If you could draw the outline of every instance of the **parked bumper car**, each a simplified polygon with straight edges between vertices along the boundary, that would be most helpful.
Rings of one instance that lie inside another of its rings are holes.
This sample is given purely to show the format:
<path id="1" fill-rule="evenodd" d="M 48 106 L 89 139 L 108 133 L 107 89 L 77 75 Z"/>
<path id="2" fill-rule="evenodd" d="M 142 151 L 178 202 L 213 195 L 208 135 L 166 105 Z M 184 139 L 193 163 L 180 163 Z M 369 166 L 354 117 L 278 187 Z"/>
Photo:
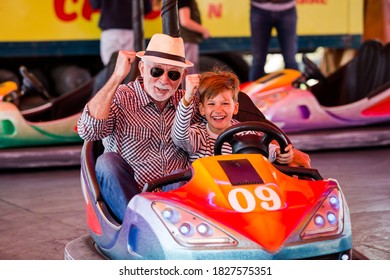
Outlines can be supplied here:
<path id="1" fill-rule="evenodd" d="M 390 124 L 390 45 L 384 45 L 377 41 L 367 41 L 362 46 L 355 57 L 349 62 L 327 77 L 323 76 L 315 64 L 304 56 L 303 60 L 306 67 L 305 73 L 289 69 L 282 70 L 265 76 L 254 82 L 243 85 L 241 90 L 247 93 L 256 105 L 268 119 L 275 123 L 287 133 L 334 129 L 339 128 L 360 127 L 386 124 Z M 308 78 L 318 79 L 318 83 L 310 87 L 305 84 Z"/>
<path id="2" fill-rule="evenodd" d="M 4 82 L 1 93 L 0 108 L 0 149 L 9 148 L 39 146 L 76 143 L 83 143 L 77 132 L 77 120 L 84 106 L 92 95 L 94 79 L 84 72 L 80 75 L 82 80 L 73 85 L 72 89 L 57 96 L 50 93 L 35 75 L 27 70 L 25 67 L 21 67 L 20 72 L 23 78 L 23 83 L 21 91 L 15 82 Z"/>

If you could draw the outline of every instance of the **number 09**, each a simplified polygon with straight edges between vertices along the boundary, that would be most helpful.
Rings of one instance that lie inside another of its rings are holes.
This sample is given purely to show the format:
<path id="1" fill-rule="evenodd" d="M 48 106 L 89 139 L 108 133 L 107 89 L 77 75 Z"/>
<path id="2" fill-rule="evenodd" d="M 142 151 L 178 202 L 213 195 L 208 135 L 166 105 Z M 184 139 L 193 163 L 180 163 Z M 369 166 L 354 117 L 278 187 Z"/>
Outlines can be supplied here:
<path id="1" fill-rule="evenodd" d="M 232 190 L 228 195 L 228 199 L 231 206 L 236 212 L 246 213 L 254 211 L 256 207 L 256 200 L 260 200 L 260 206 L 264 209 L 269 211 L 281 209 L 281 200 L 278 194 L 271 188 L 267 186 L 258 186 L 254 191 L 254 193 L 246 189 L 242 188 L 237 188 Z M 243 206 L 240 204 L 238 196 L 240 194 L 244 198 L 246 202 L 246 206 Z"/>

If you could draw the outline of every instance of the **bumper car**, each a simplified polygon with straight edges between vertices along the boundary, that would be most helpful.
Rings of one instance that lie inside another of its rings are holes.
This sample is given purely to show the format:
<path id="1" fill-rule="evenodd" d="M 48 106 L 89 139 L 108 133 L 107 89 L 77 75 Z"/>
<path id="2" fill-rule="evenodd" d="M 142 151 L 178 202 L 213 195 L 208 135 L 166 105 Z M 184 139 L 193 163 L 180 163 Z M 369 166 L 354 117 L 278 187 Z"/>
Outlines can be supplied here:
<path id="1" fill-rule="evenodd" d="M 80 75 L 77 83 L 72 85 L 72 89 L 70 89 L 60 95 L 50 94 L 41 81 L 32 73 L 28 71 L 23 65 L 20 69 L 20 73 L 23 79 L 23 83 L 20 91 L 17 83 L 11 81 L 5 82 L 0 84 L 0 149 L 20 147 L 43 146 L 50 145 L 74 143 L 83 143 L 77 132 L 77 121 L 84 106 L 91 96 L 93 91 L 93 86 L 94 80 L 86 73 L 80 69 L 76 69 Z"/>
<path id="2" fill-rule="evenodd" d="M 323 179 L 317 169 L 284 166 L 273 164 L 268 161 L 268 144 L 275 139 L 283 149 L 290 142 L 286 135 L 276 126 L 266 120 L 245 122 L 233 126 L 220 135 L 215 144 L 215 155 L 194 161 L 189 169 L 147 183 L 141 193 L 133 197 L 128 204 L 123 222 L 118 222 L 102 197 L 95 176 L 95 160 L 102 151 L 101 142 L 84 142 L 81 158 L 81 185 L 84 198 L 89 234 L 83 237 L 85 243 L 74 240 L 65 246 L 65 259 L 106 259 L 155 260 L 167 259 L 180 260 L 287 259 L 350 259 L 352 247 L 351 221 L 347 203 L 338 182 L 333 179 Z M 186 182 L 180 188 L 164 192 L 154 192 L 154 190 L 175 182 Z M 232 155 L 221 155 L 222 143 L 229 142 L 234 150 Z M 240 135 L 241 131 L 261 131 L 264 136 Z"/>
<path id="3" fill-rule="evenodd" d="M 275 123 L 286 132 L 301 132 L 330 129 L 390 124 L 390 45 L 384 45 L 378 41 L 366 41 L 352 60 L 329 76 L 325 77 L 313 62 L 303 55 L 303 62 L 305 66 L 304 74 L 295 70 L 287 69 L 267 75 L 252 83 L 243 84 L 241 90 L 249 95 L 256 105 L 268 119 Z M 305 82 L 310 78 L 317 79 L 318 83 L 310 87 Z"/>

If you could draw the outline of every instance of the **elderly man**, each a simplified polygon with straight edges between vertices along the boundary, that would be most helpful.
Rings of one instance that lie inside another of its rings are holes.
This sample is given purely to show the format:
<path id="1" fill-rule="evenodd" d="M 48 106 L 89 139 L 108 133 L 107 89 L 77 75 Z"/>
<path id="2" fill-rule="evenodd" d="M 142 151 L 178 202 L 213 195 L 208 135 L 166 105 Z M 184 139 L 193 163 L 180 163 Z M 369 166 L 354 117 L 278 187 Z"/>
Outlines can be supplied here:
<path id="1" fill-rule="evenodd" d="M 185 59 L 184 44 L 182 38 L 169 36 L 164 34 L 155 34 L 151 39 L 146 50 L 136 53 L 132 51 L 119 51 L 115 69 L 108 81 L 86 106 L 78 122 L 78 132 L 85 141 L 103 140 L 105 151 L 97 160 L 96 169 L 96 176 L 101 189 L 102 196 L 119 220 L 123 220 L 127 204 L 133 196 L 139 193 L 146 182 L 188 167 L 188 155 L 179 148 L 175 147 L 170 136 L 171 128 L 177 106 L 184 92 L 178 89 L 187 72 L 187 68 L 193 66 L 191 62 Z M 134 81 L 127 84 L 120 84 L 130 71 L 135 55 L 141 58 L 139 64 L 140 76 Z M 199 121 L 200 115 L 195 115 L 193 121 Z"/>

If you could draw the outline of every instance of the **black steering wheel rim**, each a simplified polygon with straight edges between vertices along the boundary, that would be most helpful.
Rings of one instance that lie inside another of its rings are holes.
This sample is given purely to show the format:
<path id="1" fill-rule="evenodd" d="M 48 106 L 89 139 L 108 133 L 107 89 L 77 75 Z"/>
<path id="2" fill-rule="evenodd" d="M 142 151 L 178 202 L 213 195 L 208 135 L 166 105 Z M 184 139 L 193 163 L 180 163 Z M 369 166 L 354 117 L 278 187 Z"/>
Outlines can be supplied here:
<path id="1" fill-rule="evenodd" d="M 218 137 L 215 142 L 214 149 L 214 155 L 222 155 L 222 145 L 227 141 L 232 147 L 233 153 L 236 153 L 235 150 L 245 151 L 248 147 L 249 149 L 253 146 L 246 146 L 246 143 L 238 142 L 241 140 L 234 139 L 234 135 L 241 132 L 246 131 L 255 131 L 262 132 L 263 136 L 260 141 L 261 141 L 256 148 L 262 150 L 261 154 L 268 155 L 268 146 L 272 140 L 276 140 L 280 147 L 281 152 L 284 153 L 286 148 L 291 142 L 285 133 L 273 123 L 265 119 L 262 120 L 242 122 L 231 126 L 221 133 Z M 242 145 L 242 148 L 236 148 L 237 145 Z"/>
<path id="2" fill-rule="evenodd" d="M 305 55 L 303 55 L 302 58 L 303 63 L 305 67 L 304 72 L 306 79 L 315 79 L 320 81 L 321 82 L 325 82 L 326 80 L 325 76 L 323 75 L 321 71 L 316 64 Z"/>
<path id="3" fill-rule="evenodd" d="M 50 100 L 51 98 L 50 94 L 49 93 L 45 87 L 41 82 L 33 73 L 29 72 L 25 66 L 20 66 L 19 71 L 23 79 L 23 84 L 24 86 L 37 92 L 46 100 Z"/>

